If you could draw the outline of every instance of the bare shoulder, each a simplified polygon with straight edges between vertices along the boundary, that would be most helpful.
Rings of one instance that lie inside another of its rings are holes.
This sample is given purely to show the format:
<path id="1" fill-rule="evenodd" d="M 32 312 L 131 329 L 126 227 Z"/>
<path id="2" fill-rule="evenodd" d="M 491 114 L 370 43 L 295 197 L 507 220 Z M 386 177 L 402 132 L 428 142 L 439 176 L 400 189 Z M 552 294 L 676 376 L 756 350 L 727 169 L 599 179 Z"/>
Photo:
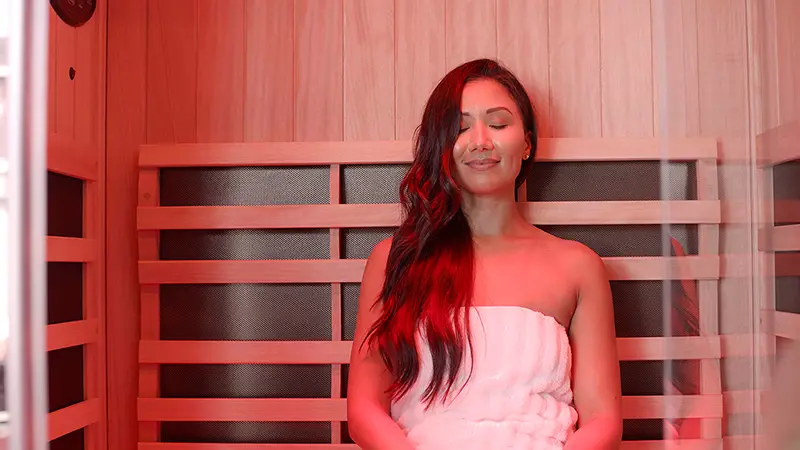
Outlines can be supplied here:
<path id="1" fill-rule="evenodd" d="M 367 260 L 367 268 L 375 269 L 376 268 L 384 269 L 386 265 L 392 244 L 392 236 L 384 239 L 379 242 L 373 247 Z"/>
<path id="2" fill-rule="evenodd" d="M 554 255 L 560 266 L 569 273 L 574 275 L 574 280 L 582 287 L 589 285 L 593 285 L 606 283 L 608 278 L 607 271 L 604 261 L 596 252 L 586 245 L 580 242 L 551 236 L 548 240 L 548 244 L 551 248 L 550 253 Z"/>
<path id="3" fill-rule="evenodd" d="M 362 273 L 361 294 L 362 300 L 369 302 L 374 302 L 383 285 L 388 258 L 392 243 L 392 238 L 390 237 L 382 240 L 374 246 L 367 259 L 363 274 Z"/>

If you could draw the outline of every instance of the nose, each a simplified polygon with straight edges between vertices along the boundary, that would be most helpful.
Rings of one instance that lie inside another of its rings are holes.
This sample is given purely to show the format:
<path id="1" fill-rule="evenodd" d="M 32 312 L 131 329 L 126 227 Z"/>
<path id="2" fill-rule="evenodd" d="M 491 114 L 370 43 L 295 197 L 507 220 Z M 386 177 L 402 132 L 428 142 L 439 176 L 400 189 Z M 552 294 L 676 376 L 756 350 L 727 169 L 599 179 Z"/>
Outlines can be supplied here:
<path id="1" fill-rule="evenodd" d="M 477 122 L 472 126 L 471 131 L 472 133 L 471 138 L 472 142 L 471 149 L 474 150 L 482 150 L 491 149 L 492 146 L 488 128 L 486 125 L 479 121 L 475 121 Z"/>

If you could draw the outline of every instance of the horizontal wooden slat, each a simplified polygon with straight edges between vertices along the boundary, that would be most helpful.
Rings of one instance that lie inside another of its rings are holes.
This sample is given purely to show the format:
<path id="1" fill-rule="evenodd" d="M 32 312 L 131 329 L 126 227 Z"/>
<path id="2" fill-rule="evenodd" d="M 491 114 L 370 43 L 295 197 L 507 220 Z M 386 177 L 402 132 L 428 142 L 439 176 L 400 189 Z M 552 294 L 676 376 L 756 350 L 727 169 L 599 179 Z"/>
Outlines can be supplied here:
<path id="1" fill-rule="evenodd" d="M 97 260 L 97 244 L 95 239 L 47 236 L 47 262 L 91 262 Z"/>
<path id="2" fill-rule="evenodd" d="M 138 417 L 140 421 L 260 421 L 312 422 L 346 421 L 346 399 L 283 399 L 237 398 L 214 399 L 210 398 L 138 398 Z M 722 418 L 722 395 L 698 395 L 696 396 L 627 396 L 622 399 L 623 417 L 627 419 L 639 419 L 673 417 L 700 418 Z"/>
<path id="3" fill-rule="evenodd" d="M 763 167 L 774 166 L 786 162 L 800 159 L 800 121 L 795 121 L 771 129 L 757 136 L 756 141 L 757 161 L 759 166 Z"/>
<path id="4" fill-rule="evenodd" d="M 98 319 L 89 319 L 55 324 L 47 325 L 47 351 L 51 351 L 96 342 L 98 337 Z"/>
<path id="5" fill-rule="evenodd" d="M 140 146 L 139 166 L 143 168 L 178 167 L 288 166 L 308 165 L 397 164 L 406 164 L 412 161 L 412 145 L 410 141 L 331 141 L 327 142 L 275 142 L 241 143 L 153 144 Z M 678 161 L 688 161 L 717 157 L 716 140 L 704 138 L 551 138 L 540 140 L 540 147 L 536 156 L 537 161 L 639 161 L 668 159 Z"/>
<path id="6" fill-rule="evenodd" d="M 800 251 L 800 224 L 788 225 L 778 226 L 771 228 L 771 235 L 766 238 L 767 249 L 776 252 Z"/>
<path id="7" fill-rule="evenodd" d="M 359 446 L 355 444 L 256 444 L 234 443 L 171 443 L 139 442 L 137 450 L 360 450 Z M 736 438 L 727 437 L 722 439 L 682 439 L 678 448 L 673 441 L 623 441 L 620 450 L 670 450 L 676 448 L 683 450 L 723 450 L 723 441 L 728 445 L 729 441 Z M 744 449 L 748 447 L 728 447 L 726 449 L 733 450 Z M 752 450 L 752 446 L 748 449 Z"/>
<path id="8" fill-rule="evenodd" d="M 774 332 L 776 336 L 796 340 L 800 340 L 800 314 L 779 311 L 775 311 L 773 320 Z"/>
<path id="9" fill-rule="evenodd" d="M 99 399 L 91 399 L 51 412 L 48 417 L 49 427 L 49 440 L 51 441 L 65 435 L 98 422 L 101 417 L 101 403 Z"/>
<path id="10" fill-rule="evenodd" d="M 399 204 L 337 204 L 333 205 L 212 206 L 148 207 L 138 207 L 137 224 L 139 230 L 247 229 L 341 228 L 397 227 L 401 218 L 401 209 Z M 524 215 L 534 225 L 606 225 L 671 224 L 707 224 L 720 223 L 720 204 L 716 201 L 620 201 L 598 202 L 583 201 L 579 202 L 532 202 L 520 204 Z"/>
<path id="11" fill-rule="evenodd" d="M 719 336 L 698 336 L 694 337 L 677 337 L 617 338 L 618 357 L 620 361 L 643 361 L 712 359 L 718 359 L 722 357 L 722 350 Z"/>
<path id="12" fill-rule="evenodd" d="M 139 261 L 139 279 L 141 284 L 203 284 L 238 283 L 360 283 L 366 261 L 361 259 L 345 259 L 343 260 L 280 260 L 258 261 L 228 260 L 178 261 Z M 686 257 L 614 257 L 604 258 L 610 278 L 616 280 L 713 279 L 719 279 L 719 256 L 688 256 Z"/>
<path id="13" fill-rule="evenodd" d="M 82 146 L 70 140 L 55 134 L 50 134 L 48 138 L 47 161 L 47 168 L 49 171 L 61 174 L 70 177 L 88 181 L 98 181 L 98 162 L 97 157 L 98 153 L 95 148 Z"/>
<path id="14" fill-rule="evenodd" d="M 139 362 L 146 364 L 348 364 L 352 342 L 348 341 L 140 341 L 140 349 Z"/>
<path id="15" fill-rule="evenodd" d="M 352 342 L 348 341 L 141 341 L 139 362 L 145 364 L 348 364 Z M 618 338 L 617 342 L 620 361 L 714 359 L 722 357 L 719 336 L 707 337 L 645 338 Z"/>

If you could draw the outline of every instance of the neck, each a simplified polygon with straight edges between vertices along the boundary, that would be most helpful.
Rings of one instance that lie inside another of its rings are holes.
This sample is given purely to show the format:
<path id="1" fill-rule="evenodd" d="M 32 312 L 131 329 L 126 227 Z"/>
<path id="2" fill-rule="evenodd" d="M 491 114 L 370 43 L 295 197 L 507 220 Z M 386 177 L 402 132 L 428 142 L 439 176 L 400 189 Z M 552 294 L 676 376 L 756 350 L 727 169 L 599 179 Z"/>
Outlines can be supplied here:
<path id="1" fill-rule="evenodd" d="M 463 192 L 462 209 L 469 222 L 474 237 L 501 237 L 515 234 L 515 231 L 528 224 L 520 212 L 514 197 L 513 186 L 510 193 L 503 193 L 495 195 L 487 195 L 475 196 Z"/>

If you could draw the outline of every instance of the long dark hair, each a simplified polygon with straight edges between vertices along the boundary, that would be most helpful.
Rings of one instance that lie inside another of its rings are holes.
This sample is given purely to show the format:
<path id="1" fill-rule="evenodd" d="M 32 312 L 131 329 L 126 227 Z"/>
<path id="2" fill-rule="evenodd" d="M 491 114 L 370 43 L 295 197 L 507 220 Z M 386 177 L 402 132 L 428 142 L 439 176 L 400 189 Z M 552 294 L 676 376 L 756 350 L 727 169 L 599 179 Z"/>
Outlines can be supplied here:
<path id="1" fill-rule="evenodd" d="M 494 60 L 480 59 L 462 64 L 445 75 L 430 95 L 414 139 L 414 159 L 400 186 L 400 199 L 405 217 L 394 234 L 386 269 L 384 285 L 377 301 L 382 305 L 382 314 L 369 331 L 368 340 L 378 351 L 394 379 L 388 392 L 393 401 L 406 394 L 419 375 L 420 364 L 415 333 L 421 331 L 429 346 L 433 361 L 433 376 L 422 397 L 428 406 L 445 391 L 442 400 L 448 398 L 464 358 L 466 345 L 471 345 L 469 333 L 469 314 L 458 314 L 470 307 L 474 289 L 474 251 L 471 229 L 461 207 L 461 193 L 452 174 L 453 148 L 460 130 L 462 91 L 468 82 L 479 79 L 492 79 L 504 86 L 516 104 L 522 116 L 525 132 L 531 140 L 531 157 L 523 162 L 515 184 L 518 188 L 524 180 L 536 150 L 537 134 L 533 108 L 523 86 L 511 72 Z"/>

